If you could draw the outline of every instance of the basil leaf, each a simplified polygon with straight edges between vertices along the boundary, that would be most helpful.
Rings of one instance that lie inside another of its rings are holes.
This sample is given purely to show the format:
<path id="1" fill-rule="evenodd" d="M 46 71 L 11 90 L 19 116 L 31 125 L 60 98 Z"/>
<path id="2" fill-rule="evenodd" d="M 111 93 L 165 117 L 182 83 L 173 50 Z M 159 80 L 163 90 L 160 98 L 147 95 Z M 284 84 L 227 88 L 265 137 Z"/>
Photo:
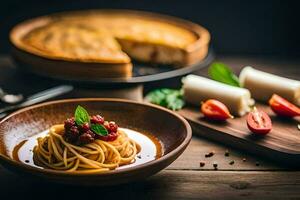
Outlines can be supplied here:
<path id="1" fill-rule="evenodd" d="M 168 96 L 170 97 L 167 97 L 168 106 L 166 107 L 172 110 L 177 110 L 181 109 L 184 105 L 184 101 L 182 99 L 176 98 L 172 96 Z"/>
<path id="2" fill-rule="evenodd" d="M 184 105 L 183 94 L 183 90 L 179 90 L 164 88 L 160 89 L 157 89 L 153 91 L 152 91 L 146 95 L 146 100 L 147 100 L 151 103 L 155 104 L 168 108 L 172 110 L 177 110 L 181 109 Z"/>
<path id="3" fill-rule="evenodd" d="M 146 99 L 150 102 L 154 104 L 160 105 L 162 106 L 166 106 L 165 97 L 166 97 L 165 93 L 163 93 L 160 89 L 156 89 L 158 90 L 155 90 L 151 92 L 146 95 Z"/>
<path id="4" fill-rule="evenodd" d="M 78 105 L 75 111 L 74 117 L 75 115 L 75 121 L 77 125 L 81 125 L 85 123 L 89 123 L 90 122 L 90 118 L 88 113 L 84 108 L 79 105 Z"/>
<path id="5" fill-rule="evenodd" d="M 100 135 L 101 136 L 106 136 L 108 135 L 108 131 L 103 125 L 99 124 L 92 124 L 91 126 L 91 130 L 96 134 Z"/>
<path id="6" fill-rule="evenodd" d="M 209 76 L 214 80 L 230 85 L 238 87 L 240 87 L 239 79 L 238 78 L 232 71 L 228 66 L 223 63 L 219 62 L 215 62 L 211 64 L 208 70 Z"/>

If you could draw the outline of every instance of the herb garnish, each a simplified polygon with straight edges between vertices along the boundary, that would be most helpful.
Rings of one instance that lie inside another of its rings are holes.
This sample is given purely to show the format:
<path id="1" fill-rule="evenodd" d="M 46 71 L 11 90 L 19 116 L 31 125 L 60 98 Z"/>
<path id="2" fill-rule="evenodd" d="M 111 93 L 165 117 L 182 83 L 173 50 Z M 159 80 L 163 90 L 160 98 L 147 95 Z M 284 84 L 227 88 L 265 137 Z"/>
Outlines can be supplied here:
<path id="1" fill-rule="evenodd" d="M 75 121 L 77 125 L 81 125 L 85 123 L 89 123 L 90 122 L 90 118 L 88 113 L 84 108 L 79 105 L 78 105 L 75 111 Z"/>
<path id="2" fill-rule="evenodd" d="M 172 89 L 163 88 L 161 89 L 157 89 L 152 91 L 147 94 L 145 98 L 150 102 L 154 104 L 155 104 L 168 108 L 172 110 L 177 110 L 181 109 L 184 105 L 183 95 L 183 91 L 182 89 L 178 90 Z"/>
<path id="3" fill-rule="evenodd" d="M 90 117 L 86 109 L 85 110 L 82 106 L 78 105 L 75 111 L 75 121 L 78 126 L 85 124 L 83 123 L 89 123 L 90 125 Z M 99 135 L 104 136 L 108 135 L 108 131 L 103 125 L 99 124 L 91 124 L 91 129 L 94 133 Z"/>
<path id="4" fill-rule="evenodd" d="M 92 124 L 91 126 L 91 130 L 95 133 L 101 136 L 106 136 L 108 135 L 108 131 L 103 125 L 99 124 Z"/>
<path id="5" fill-rule="evenodd" d="M 238 78 L 233 72 L 230 68 L 230 67 L 223 63 L 219 62 L 215 62 L 211 64 L 208 70 L 208 73 L 210 77 L 214 80 L 230 85 L 238 87 L 240 87 L 239 79 Z"/>

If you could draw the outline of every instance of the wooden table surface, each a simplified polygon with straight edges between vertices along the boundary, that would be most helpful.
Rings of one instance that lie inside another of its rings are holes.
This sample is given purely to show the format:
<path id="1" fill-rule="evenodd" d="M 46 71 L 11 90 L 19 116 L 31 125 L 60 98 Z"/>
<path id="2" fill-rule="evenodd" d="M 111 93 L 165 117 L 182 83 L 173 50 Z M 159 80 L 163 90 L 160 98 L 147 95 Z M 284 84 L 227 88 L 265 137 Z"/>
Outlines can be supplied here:
<path id="1" fill-rule="evenodd" d="M 84 198 L 95 199 L 136 199 L 231 199 L 300 199 L 300 171 L 266 160 L 260 157 L 254 156 L 226 146 L 196 136 L 198 130 L 194 130 L 194 136 L 186 151 L 172 164 L 166 169 L 144 181 L 117 186 L 100 188 L 59 185 L 46 182 L 36 182 L 10 172 L 0 167 L 0 199 L 19 197 L 26 198 L 54 199 L 60 196 L 70 199 Z M 57 84 L 55 81 L 47 80 L 26 75 L 27 77 L 17 72 L 10 60 L 7 56 L 0 56 L 0 86 L 12 92 L 20 92 L 28 94 L 38 91 Z M 251 65 L 255 67 L 268 69 L 274 67 L 280 71 L 284 70 L 288 77 L 299 79 L 300 69 L 300 60 L 293 60 L 274 58 L 229 56 L 225 57 L 219 57 L 218 60 L 226 63 L 232 66 L 238 72 L 240 68 L 246 65 Z M 204 155 L 212 151 L 216 153 L 212 157 L 206 158 Z M 213 162 L 218 163 L 218 171 L 213 168 Z M 200 161 L 205 162 L 205 166 L 201 167 L 199 165 Z M 206 70 L 204 69 L 197 73 L 206 74 Z M 223 155 L 227 149 L 229 152 L 229 156 Z M 234 164 L 228 164 L 234 160 Z M 64 97 L 68 97 L 71 95 L 65 95 Z M 244 157 L 247 161 L 242 161 Z"/>

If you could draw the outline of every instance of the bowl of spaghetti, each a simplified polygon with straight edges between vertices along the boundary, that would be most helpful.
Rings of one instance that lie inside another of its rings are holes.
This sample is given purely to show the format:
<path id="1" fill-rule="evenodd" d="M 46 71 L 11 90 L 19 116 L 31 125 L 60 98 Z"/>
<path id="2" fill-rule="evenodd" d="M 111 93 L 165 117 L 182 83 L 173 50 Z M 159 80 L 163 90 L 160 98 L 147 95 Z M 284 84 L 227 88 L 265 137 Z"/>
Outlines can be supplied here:
<path id="1" fill-rule="evenodd" d="M 158 106 L 126 100 L 101 98 L 85 98 L 83 99 L 70 99 L 47 102 L 25 108 L 11 114 L 0 122 L 0 164 L 9 169 L 22 174 L 49 181 L 79 185 L 111 185 L 130 182 L 143 179 L 156 173 L 171 164 L 185 149 L 189 143 L 192 135 L 191 128 L 187 121 L 175 113 Z"/>

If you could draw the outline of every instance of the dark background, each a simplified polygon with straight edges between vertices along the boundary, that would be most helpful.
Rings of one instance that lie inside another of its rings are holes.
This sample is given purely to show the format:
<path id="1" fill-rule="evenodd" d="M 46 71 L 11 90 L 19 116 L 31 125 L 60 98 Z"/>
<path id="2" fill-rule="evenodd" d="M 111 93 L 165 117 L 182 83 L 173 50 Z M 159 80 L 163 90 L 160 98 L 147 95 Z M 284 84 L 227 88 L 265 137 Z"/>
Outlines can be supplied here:
<path id="1" fill-rule="evenodd" d="M 220 54 L 254 54 L 267 55 L 300 56 L 299 38 L 300 34 L 298 10 L 299 10 L 299 3 L 289 0 L 283 1 L 275 0 L 271 1 L 251 0 L 240 1 L 230 0 L 225 1 L 215 0 L 188 1 L 162 0 L 113 0 L 109 1 L 93 0 L 39 0 L 22 0 L 5 0 L 0 3 L 0 53 L 8 53 L 9 49 L 8 32 L 17 23 L 25 19 L 60 11 L 99 8 L 121 8 L 152 11 L 175 16 L 190 20 L 200 24 L 207 28 L 212 33 L 212 43 L 216 52 Z"/>

